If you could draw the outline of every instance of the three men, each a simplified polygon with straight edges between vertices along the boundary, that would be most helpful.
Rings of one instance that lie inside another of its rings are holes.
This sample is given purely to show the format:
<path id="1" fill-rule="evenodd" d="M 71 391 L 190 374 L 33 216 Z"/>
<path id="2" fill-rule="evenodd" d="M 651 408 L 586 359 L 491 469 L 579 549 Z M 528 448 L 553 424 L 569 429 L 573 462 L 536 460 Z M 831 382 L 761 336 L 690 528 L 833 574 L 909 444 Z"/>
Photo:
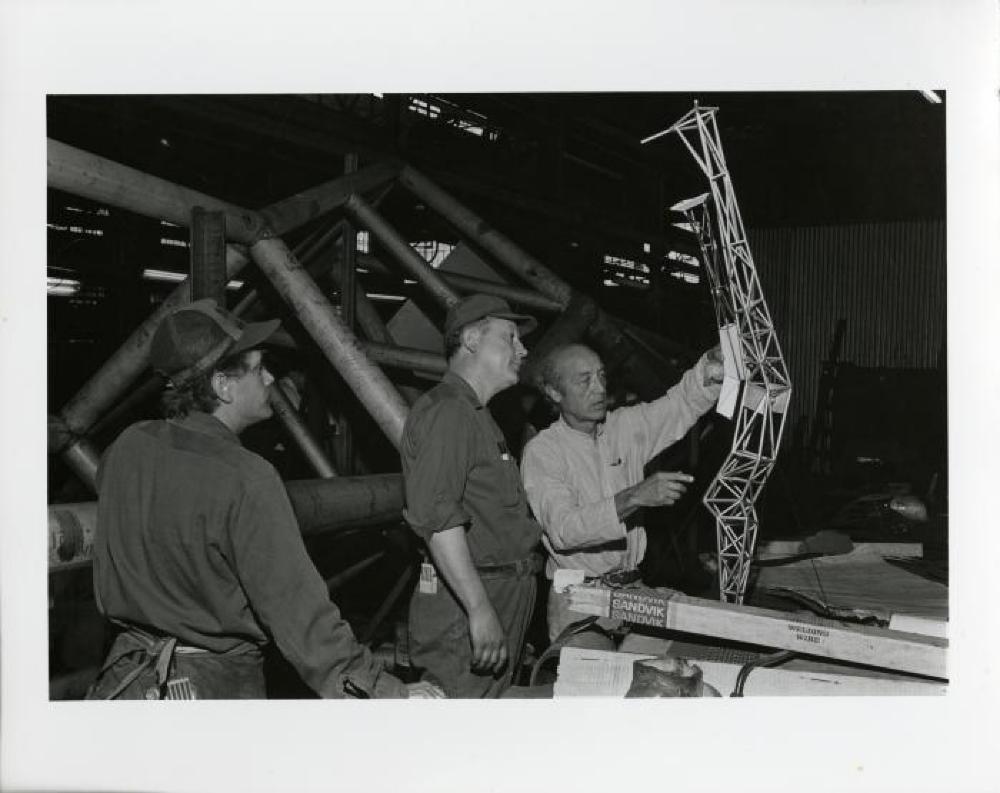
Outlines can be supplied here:
<path id="1" fill-rule="evenodd" d="M 542 529 L 531 517 L 516 463 L 486 405 L 496 393 L 515 384 L 526 352 L 519 338 L 535 327 L 535 319 L 513 313 L 503 299 L 480 294 L 467 297 L 450 307 L 444 328 L 448 370 L 441 383 L 422 396 L 413 407 L 406 422 L 401 453 L 406 495 L 406 519 L 426 544 L 430 556 L 409 606 L 409 650 L 411 665 L 423 669 L 453 697 L 498 697 L 507 689 L 518 666 L 535 599 L 539 560 L 534 554 Z"/>
<path id="2" fill-rule="evenodd" d="M 608 412 L 605 369 L 598 355 L 587 347 L 573 343 L 552 352 L 541 370 L 544 392 L 560 411 L 560 418 L 528 442 L 522 457 L 522 475 L 529 502 L 544 531 L 542 542 L 548 554 L 546 576 L 553 579 L 558 569 L 580 571 L 585 579 L 602 579 L 615 586 L 639 581 L 638 565 L 646 553 L 646 534 L 638 519 L 638 508 L 673 504 L 694 478 L 682 472 L 658 472 L 644 479 L 644 466 L 658 453 L 682 437 L 718 399 L 724 373 L 718 349 L 707 352 L 680 382 L 655 401 Z M 549 638 L 554 641 L 568 626 L 584 617 L 568 609 L 568 594 L 551 589 L 547 609 Z M 620 623 L 604 618 L 566 643 L 596 649 L 615 649 L 609 633 Z"/>
<path id="3" fill-rule="evenodd" d="M 103 459 L 98 473 L 99 507 L 94 556 L 94 584 L 98 609 L 122 628 L 89 698 L 257 698 L 266 696 L 261 648 L 272 639 L 308 685 L 322 697 L 437 697 L 441 690 L 422 682 L 408 687 L 384 671 L 343 620 L 307 554 L 286 491 L 271 464 L 241 446 L 237 434 L 272 414 L 267 391 L 273 380 L 264 363 L 260 347 L 278 327 L 278 321 L 244 324 L 208 299 L 186 305 L 163 320 L 152 340 L 150 357 L 153 368 L 169 378 L 164 403 L 167 420 L 142 422 L 124 430 Z"/>

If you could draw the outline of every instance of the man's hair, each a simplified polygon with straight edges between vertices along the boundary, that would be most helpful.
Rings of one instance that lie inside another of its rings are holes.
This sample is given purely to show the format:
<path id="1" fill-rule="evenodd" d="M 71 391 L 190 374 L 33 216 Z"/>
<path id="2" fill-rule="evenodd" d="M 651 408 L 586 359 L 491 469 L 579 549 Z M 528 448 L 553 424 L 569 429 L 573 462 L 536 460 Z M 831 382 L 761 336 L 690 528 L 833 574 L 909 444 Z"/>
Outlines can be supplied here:
<path id="1" fill-rule="evenodd" d="M 194 376 L 179 385 L 168 383 L 161 398 L 161 409 L 165 418 L 183 418 L 193 411 L 212 413 L 221 403 L 212 386 L 211 380 L 216 371 L 234 377 L 244 374 L 249 370 L 249 354 L 253 350 L 248 350 L 225 357 L 218 362 L 208 371 Z"/>
<path id="2" fill-rule="evenodd" d="M 544 395 L 548 400 L 548 395 L 545 391 L 546 386 L 550 387 L 562 394 L 562 382 L 558 368 L 558 362 L 567 349 L 574 346 L 580 346 L 572 343 L 564 343 L 551 350 L 545 357 L 538 374 L 538 381 Z"/>
<path id="3" fill-rule="evenodd" d="M 558 408 L 549 396 L 545 386 L 551 387 L 562 395 L 563 391 L 563 381 L 558 364 L 568 350 L 578 348 L 589 351 L 596 355 L 596 351 L 584 344 L 577 342 L 570 342 L 561 344 L 554 348 L 546 355 L 538 373 L 536 382 L 545 397 L 554 407 Z"/>
<path id="4" fill-rule="evenodd" d="M 463 333 L 468 329 L 472 329 L 476 328 L 484 330 L 488 327 L 490 317 L 483 318 L 466 324 L 453 329 L 444 337 L 444 351 L 446 359 L 449 363 L 461 347 Z"/>

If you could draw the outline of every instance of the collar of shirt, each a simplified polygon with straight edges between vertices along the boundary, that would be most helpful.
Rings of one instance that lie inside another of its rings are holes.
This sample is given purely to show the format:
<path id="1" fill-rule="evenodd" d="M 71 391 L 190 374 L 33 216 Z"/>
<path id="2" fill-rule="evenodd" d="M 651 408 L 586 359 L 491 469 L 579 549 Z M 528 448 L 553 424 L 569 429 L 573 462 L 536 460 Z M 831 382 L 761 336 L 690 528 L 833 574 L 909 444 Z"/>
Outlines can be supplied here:
<path id="1" fill-rule="evenodd" d="M 442 382 L 452 386 L 456 393 L 476 409 L 482 409 L 483 405 L 470 384 L 459 375 L 449 370 L 442 376 Z"/>
<path id="2" fill-rule="evenodd" d="M 240 444 L 238 436 L 234 433 L 222 422 L 212 415 L 198 411 L 193 411 L 183 418 L 174 420 L 179 426 L 236 443 Z"/>
<path id="3" fill-rule="evenodd" d="M 594 434 L 573 428 L 565 420 L 561 413 L 556 423 L 562 431 L 574 434 L 573 435 L 595 440 L 603 435 L 605 431 L 606 421 L 598 424 Z"/>

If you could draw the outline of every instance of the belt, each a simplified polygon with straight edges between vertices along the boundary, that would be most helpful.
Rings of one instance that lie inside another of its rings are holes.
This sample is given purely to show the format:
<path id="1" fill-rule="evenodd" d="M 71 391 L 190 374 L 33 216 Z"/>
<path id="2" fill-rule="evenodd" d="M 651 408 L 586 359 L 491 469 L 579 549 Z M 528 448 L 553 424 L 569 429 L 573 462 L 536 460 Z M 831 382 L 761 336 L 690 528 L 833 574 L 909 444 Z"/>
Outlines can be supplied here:
<path id="1" fill-rule="evenodd" d="M 641 574 L 638 569 L 621 571 L 612 571 L 599 576 L 587 577 L 584 580 L 589 583 L 597 582 L 612 587 L 620 587 L 635 583 L 641 580 Z"/>
<path id="2" fill-rule="evenodd" d="M 499 575 L 519 576 L 526 575 L 534 575 L 540 573 L 542 569 L 542 558 L 537 554 L 533 554 L 528 557 L 508 563 L 496 564 L 475 565 L 475 569 L 481 573 Z"/>

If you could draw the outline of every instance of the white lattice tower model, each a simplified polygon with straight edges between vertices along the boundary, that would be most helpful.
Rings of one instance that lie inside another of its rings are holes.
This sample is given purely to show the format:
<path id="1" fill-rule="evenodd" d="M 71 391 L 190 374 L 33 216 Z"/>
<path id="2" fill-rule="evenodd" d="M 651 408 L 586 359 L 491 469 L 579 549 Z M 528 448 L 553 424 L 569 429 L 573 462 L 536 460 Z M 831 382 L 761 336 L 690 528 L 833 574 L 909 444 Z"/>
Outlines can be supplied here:
<path id="1" fill-rule="evenodd" d="M 716 518 L 720 600 L 742 604 L 759 524 L 754 505 L 775 463 L 792 387 L 754 265 L 714 119 L 718 108 L 696 106 L 667 131 L 676 131 L 709 181 L 714 224 L 707 194 L 678 203 L 672 209 L 683 212 L 697 234 L 712 293 L 726 373 L 718 410 L 731 418 L 736 411 L 736 423 L 731 451 L 704 495 L 703 502 Z"/>

